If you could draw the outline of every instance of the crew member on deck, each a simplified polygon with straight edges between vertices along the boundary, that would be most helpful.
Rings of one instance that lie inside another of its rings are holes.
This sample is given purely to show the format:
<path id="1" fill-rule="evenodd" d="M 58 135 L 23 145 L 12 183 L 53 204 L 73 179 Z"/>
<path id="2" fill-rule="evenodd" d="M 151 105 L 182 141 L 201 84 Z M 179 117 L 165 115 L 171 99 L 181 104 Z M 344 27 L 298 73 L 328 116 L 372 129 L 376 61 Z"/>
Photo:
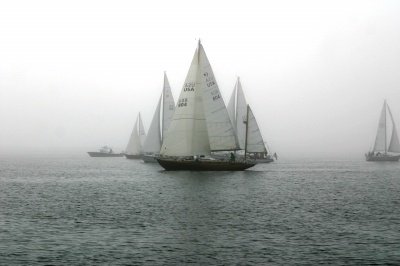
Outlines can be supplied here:
<path id="1" fill-rule="evenodd" d="M 233 152 L 231 152 L 230 155 L 230 161 L 234 161 L 233 162 L 235 161 L 235 156 Z"/>

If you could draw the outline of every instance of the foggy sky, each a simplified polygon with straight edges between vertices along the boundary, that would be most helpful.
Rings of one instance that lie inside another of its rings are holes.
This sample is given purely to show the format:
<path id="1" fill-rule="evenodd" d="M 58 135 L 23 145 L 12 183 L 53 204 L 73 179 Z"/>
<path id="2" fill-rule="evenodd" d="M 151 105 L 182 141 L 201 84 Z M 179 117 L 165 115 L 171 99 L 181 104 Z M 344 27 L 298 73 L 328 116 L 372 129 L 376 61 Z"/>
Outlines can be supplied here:
<path id="1" fill-rule="evenodd" d="M 229 99 L 237 77 L 241 77 L 243 89 L 257 119 L 263 135 L 271 149 L 284 157 L 309 156 L 338 156 L 359 158 L 373 145 L 383 99 L 387 99 L 397 124 L 400 124 L 400 1 L 175 1 L 1 1 L 0 9 L 0 154 L 15 153 L 83 153 L 107 144 L 118 150 L 125 148 L 138 112 L 142 113 L 147 131 L 162 88 L 163 71 L 167 71 L 175 100 L 178 98 L 197 43 L 196 39 L 201 38 L 226 104 Z"/>

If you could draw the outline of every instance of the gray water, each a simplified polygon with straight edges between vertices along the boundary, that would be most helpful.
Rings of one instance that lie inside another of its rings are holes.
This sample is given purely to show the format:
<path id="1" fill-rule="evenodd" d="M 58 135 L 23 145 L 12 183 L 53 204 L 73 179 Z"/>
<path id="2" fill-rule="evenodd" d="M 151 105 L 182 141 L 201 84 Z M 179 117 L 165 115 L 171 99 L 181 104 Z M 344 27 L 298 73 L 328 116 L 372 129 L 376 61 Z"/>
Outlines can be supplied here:
<path id="1" fill-rule="evenodd" d="M 0 265 L 90 265 L 94 264 L 117 265 L 177 265 L 194 263 L 200 265 L 293 265 L 305 265 L 326 264 L 333 265 L 400 264 L 400 163 L 369 163 L 362 161 L 279 161 L 271 164 L 259 165 L 248 171 L 240 172 L 166 172 L 156 164 L 146 164 L 122 158 L 55 157 L 27 158 L 4 158 L 0 159 Z"/>

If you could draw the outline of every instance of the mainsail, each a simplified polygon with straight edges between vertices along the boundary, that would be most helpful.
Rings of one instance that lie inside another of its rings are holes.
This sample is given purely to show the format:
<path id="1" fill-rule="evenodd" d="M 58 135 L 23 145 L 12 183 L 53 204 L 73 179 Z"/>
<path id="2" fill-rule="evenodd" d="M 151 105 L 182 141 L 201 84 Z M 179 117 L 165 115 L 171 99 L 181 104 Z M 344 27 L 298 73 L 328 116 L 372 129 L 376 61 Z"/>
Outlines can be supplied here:
<path id="1" fill-rule="evenodd" d="M 245 126 L 244 122 L 246 118 L 247 108 L 247 104 L 242 88 L 241 83 L 239 77 L 236 84 L 237 92 L 237 96 L 236 117 L 236 127 L 237 135 L 241 150 L 242 149 L 244 149 L 245 141 Z"/>
<path id="2" fill-rule="evenodd" d="M 142 148 L 144 141 L 146 135 L 145 132 L 141 118 L 140 113 L 139 114 L 137 118 L 126 148 L 126 154 L 133 155 L 138 155 L 142 153 Z"/>
<path id="3" fill-rule="evenodd" d="M 159 100 L 149 129 L 148 134 L 144 143 L 143 149 L 145 153 L 150 153 L 157 154 L 160 152 L 162 141 L 162 136 L 164 136 L 167 129 L 168 129 L 174 110 L 175 110 L 174 101 L 170 86 L 165 71 L 164 73 L 164 81 L 162 93 Z M 161 105 L 162 103 L 162 111 L 160 115 Z M 159 125 L 161 121 L 162 126 Z"/>
<path id="4" fill-rule="evenodd" d="M 141 143 L 141 147 L 143 147 L 144 142 L 146 138 L 146 134 L 145 131 L 141 117 L 141 116 L 139 112 L 139 130 L 138 130 L 140 142 Z"/>
<path id="5" fill-rule="evenodd" d="M 249 105 L 247 108 L 247 131 L 245 128 L 245 135 L 246 151 L 251 153 L 252 152 L 267 152 L 261 133 L 254 115 Z"/>
<path id="6" fill-rule="evenodd" d="M 246 118 L 247 110 L 247 104 L 242 88 L 239 76 L 236 83 L 228 105 L 228 113 L 236 134 L 238 143 L 240 149 L 245 149 L 245 126 L 244 122 Z"/>
<path id="7" fill-rule="evenodd" d="M 156 110 L 152 119 L 147 136 L 144 143 L 143 148 L 144 153 L 159 153 L 159 152 L 161 148 L 161 141 L 160 120 L 160 109 L 162 97 L 162 95 L 159 100 L 157 105 Z"/>
<path id="8" fill-rule="evenodd" d="M 162 104 L 162 138 L 164 138 L 164 134 L 165 135 L 170 124 L 175 110 L 175 104 L 174 100 L 168 80 L 168 79 L 165 72 L 164 73 L 164 83 L 163 87 Z"/>
<path id="9" fill-rule="evenodd" d="M 390 109 L 388 105 L 387 105 L 391 120 L 392 124 L 392 133 L 390 142 L 388 150 L 390 152 L 396 153 L 400 153 L 400 145 L 398 136 L 395 123 Z"/>
<path id="10" fill-rule="evenodd" d="M 379 121 L 377 133 L 374 146 L 374 151 L 382 151 L 386 152 L 386 101 L 384 101 Z"/>

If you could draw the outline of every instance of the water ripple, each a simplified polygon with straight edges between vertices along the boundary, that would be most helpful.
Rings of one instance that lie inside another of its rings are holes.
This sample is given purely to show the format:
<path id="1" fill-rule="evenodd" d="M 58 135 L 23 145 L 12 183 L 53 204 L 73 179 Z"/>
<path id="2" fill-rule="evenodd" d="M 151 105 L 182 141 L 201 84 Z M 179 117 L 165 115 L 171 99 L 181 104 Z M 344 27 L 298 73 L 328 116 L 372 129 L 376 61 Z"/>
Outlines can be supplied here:
<path id="1" fill-rule="evenodd" d="M 84 265 L 98 264 L 127 265 L 137 264 L 158 265 L 176 265 L 192 263 L 202 265 L 306 265 L 327 264 L 331 265 L 400 264 L 400 213 L 398 209 L 400 201 L 400 164 L 378 164 L 362 162 L 309 162 L 295 161 L 256 166 L 253 170 L 242 172 L 165 172 L 157 165 L 116 158 L 27 158 L 23 159 L 1 158 L 0 166 L 0 265 Z"/>

